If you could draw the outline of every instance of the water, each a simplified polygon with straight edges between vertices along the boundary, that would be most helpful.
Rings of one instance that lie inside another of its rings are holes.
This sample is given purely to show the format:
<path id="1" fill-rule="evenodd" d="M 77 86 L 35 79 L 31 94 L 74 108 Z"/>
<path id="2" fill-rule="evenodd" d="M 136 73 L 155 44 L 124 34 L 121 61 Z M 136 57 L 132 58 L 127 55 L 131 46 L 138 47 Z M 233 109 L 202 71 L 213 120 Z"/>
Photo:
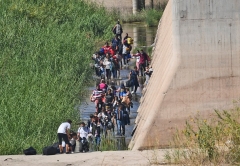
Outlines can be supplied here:
<path id="1" fill-rule="evenodd" d="M 144 24 L 140 23 L 132 23 L 130 24 L 124 24 L 122 25 L 123 31 L 123 38 L 125 35 L 125 33 L 129 33 L 127 34 L 132 37 L 134 40 L 133 44 L 133 48 L 141 48 L 141 47 L 146 49 L 146 46 L 151 46 L 154 42 L 155 37 L 157 29 L 157 27 L 146 27 Z"/>
<path id="2" fill-rule="evenodd" d="M 133 51 L 136 48 L 141 49 L 145 49 L 146 51 L 146 46 L 150 46 L 154 43 L 157 27 L 146 27 L 141 23 L 136 23 L 134 24 L 123 24 L 123 33 L 122 38 L 124 37 L 126 33 L 134 39 L 133 47 Z M 82 103 L 79 107 L 80 114 L 81 116 L 81 120 L 85 122 L 89 119 L 89 115 L 94 113 L 95 111 L 95 107 L 94 103 L 90 101 L 90 95 L 95 88 L 95 83 L 100 80 L 95 77 L 94 75 L 93 78 L 92 86 L 88 88 L 88 95 L 84 97 L 81 103 Z M 131 136 L 132 131 L 135 125 L 135 121 L 137 114 L 137 110 L 139 106 L 139 103 L 143 86 L 144 80 L 142 77 L 140 80 L 140 86 L 137 91 L 136 95 L 133 95 L 133 108 L 131 108 L 130 119 L 130 125 L 127 125 L 125 135 L 127 144 L 130 142 Z M 132 59 L 128 67 L 124 68 L 121 71 L 121 80 L 116 80 L 115 83 L 117 86 L 117 89 L 122 81 L 125 83 L 127 81 L 130 70 L 132 70 L 135 65 L 135 59 Z"/>

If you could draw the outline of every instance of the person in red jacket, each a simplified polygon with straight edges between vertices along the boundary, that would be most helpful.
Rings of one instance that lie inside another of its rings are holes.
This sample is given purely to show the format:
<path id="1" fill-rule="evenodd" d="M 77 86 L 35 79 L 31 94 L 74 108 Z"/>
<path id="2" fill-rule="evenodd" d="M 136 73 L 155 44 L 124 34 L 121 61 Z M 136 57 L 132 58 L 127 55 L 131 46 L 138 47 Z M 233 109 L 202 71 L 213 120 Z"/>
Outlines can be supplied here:
<path id="1" fill-rule="evenodd" d="M 139 57 L 140 55 L 139 67 L 140 73 L 141 71 L 141 76 L 143 76 L 143 74 L 145 71 L 146 67 L 147 67 L 149 62 L 151 61 L 148 55 L 142 50 L 141 49 L 140 53 Z"/>
<path id="2" fill-rule="evenodd" d="M 114 56 L 116 51 L 111 47 L 112 48 L 110 48 L 108 53 L 109 53 L 113 56 Z"/>
<path id="3" fill-rule="evenodd" d="M 105 56 L 108 52 L 109 54 L 109 52 L 111 48 L 111 45 L 110 47 L 108 42 L 107 41 L 103 47 L 101 47 L 105 50 L 104 51 Z"/>

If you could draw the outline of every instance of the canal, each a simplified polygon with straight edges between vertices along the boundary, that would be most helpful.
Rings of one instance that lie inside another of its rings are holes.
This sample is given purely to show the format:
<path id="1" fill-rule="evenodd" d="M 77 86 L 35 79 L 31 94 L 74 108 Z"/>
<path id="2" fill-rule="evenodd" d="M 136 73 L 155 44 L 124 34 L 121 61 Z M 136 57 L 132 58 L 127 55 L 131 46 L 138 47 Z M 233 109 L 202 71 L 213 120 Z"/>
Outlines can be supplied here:
<path id="1" fill-rule="evenodd" d="M 148 53 L 150 53 L 151 47 L 150 47 L 154 42 L 157 29 L 157 27 L 147 27 L 141 23 L 136 23 L 132 24 L 124 24 L 122 25 L 123 29 L 123 33 L 122 37 L 124 37 L 126 33 L 133 38 L 134 41 L 132 47 L 133 45 L 133 50 L 130 54 L 136 53 L 136 49 L 143 49 Z M 93 75 L 93 79 L 92 86 L 88 87 L 86 95 L 82 100 L 81 105 L 77 108 L 80 112 L 80 117 L 81 121 L 87 122 L 89 118 L 89 115 L 94 113 L 95 111 L 95 107 L 94 103 L 90 101 L 90 95 L 95 88 L 96 82 L 100 80 L 94 76 Z M 127 146 L 130 141 L 132 136 L 131 135 L 132 132 L 135 125 L 135 120 L 137 116 L 137 110 L 139 106 L 139 102 L 141 97 L 141 93 L 143 88 L 144 78 L 143 78 L 141 79 L 140 80 L 140 86 L 137 91 L 136 95 L 133 95 L 133 108 L 131 108 L 130 117 L 130 125 L 125 126 L 127 127 L 126 128 L 125 139 Z M 122 69 L 121 72 L 121 80 L 114 80 L 115 83 L 117 88 L 119 87 L 122 82 L 126 82 L 127 81 L 130 70 L 132 70 L 135 64 L 135 59 L 132 59 L 129 64 L 129 66 Z"/>

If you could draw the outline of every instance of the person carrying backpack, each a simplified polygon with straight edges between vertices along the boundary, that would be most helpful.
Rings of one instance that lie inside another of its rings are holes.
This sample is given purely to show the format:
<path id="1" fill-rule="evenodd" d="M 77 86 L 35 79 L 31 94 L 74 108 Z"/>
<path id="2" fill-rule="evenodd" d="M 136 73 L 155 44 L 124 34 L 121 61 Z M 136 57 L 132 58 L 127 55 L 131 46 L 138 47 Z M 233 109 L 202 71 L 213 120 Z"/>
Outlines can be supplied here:
<path id="1" fill-rule="evenodd" d="M 112 30 L 115 35 L 121 39 L 119 40 L 122 40 L 122 36 L 123 30 L 119 20 L 118 20 L 116 25 L 114 26 L 113 30 Z"/>
<path id="2" fill-rule="evenodd" d="M 132 88 L 131 86 L 132 90 L 131 94 L 132 92 L 132 94 L 135 93 L 136 93 L 137 89 L 139 86 L 139 80 L 138 82 L 139 78 L 138 79 L 139 72 L 137 71 L 137 67 L 135 65 L 134 70 L 131 71 L 129 75 L 129 78 L 131 82 Z"/>

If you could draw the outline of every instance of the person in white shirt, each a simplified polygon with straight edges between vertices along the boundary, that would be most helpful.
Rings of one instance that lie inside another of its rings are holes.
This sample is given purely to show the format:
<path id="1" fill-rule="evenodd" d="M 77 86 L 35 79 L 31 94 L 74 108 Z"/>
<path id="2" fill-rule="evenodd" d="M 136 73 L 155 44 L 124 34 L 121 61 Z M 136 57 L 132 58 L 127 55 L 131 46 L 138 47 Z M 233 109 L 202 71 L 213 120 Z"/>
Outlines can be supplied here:
<path id="1" fill-rule="evenodd" d="M 110 59 L 110 55 L 108 54 L 107 53 L 105 60 L 104 60 L 103 64 L 105 67 L 107 80 L 108 79 L 112 78 L 111 77 L 111 65 L 112 63 Z"/>
<path id="2" fill-rule="evenodd" d="M 78 139 L 83 139 L 84 137 L 87 138 L 89 133 L 89 129 L 86 125 L 85 127 L 85 123 L 83 121 L 82 123 L 81 121 L 80 126 L 78 130 Z"/>
<path id="3" fill-rule="evenodd" d="M 61 153 L 63 153 L 62 140 L 63 139 L 66 145 L 66 154 L 69 154 L 69 150 L 68 152 L 69 146 L 69 139 L 67 138 L 71 137 L 69 135 L 72 121 L 71 120 L 67 120 L 67 122 L 63 122 L 59 127 L 57 132 L 59 143 L 60 154 Z"/>

